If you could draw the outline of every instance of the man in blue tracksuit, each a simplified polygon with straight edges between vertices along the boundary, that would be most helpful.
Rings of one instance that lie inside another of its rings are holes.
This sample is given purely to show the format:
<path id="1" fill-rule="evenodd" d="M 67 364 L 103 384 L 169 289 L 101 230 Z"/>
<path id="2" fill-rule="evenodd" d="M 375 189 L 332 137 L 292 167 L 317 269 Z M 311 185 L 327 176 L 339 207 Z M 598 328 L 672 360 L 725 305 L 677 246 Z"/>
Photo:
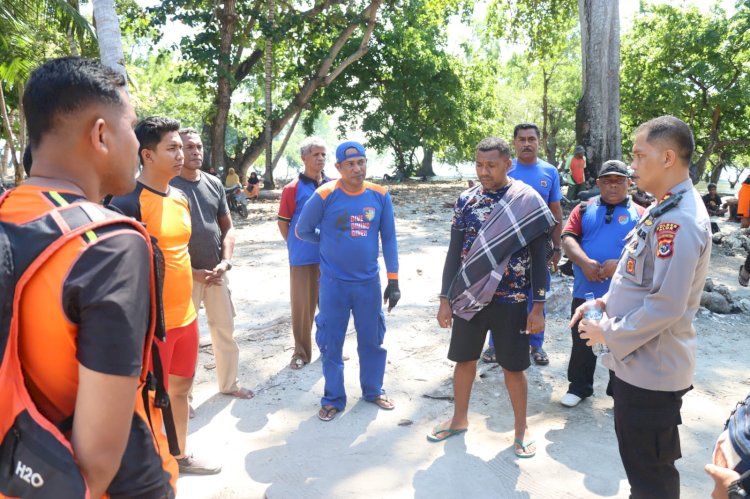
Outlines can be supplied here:
<path id="1" fill-rule="evenodd" d="M 336 150 L 336 166 L 342 178 L 323 185 L 312 195 L 301 212 L 295 231 L 298 238 L 320 244 L 320 271 L 319 312 L 316 318 L 316 341 L 321 353 L 325 386 L 325 391 L 318 416 L 322 421 L 331 421 L 346 405 L 342 351 L 351 311 L 357 333 L 358 352 L 360 363 L 360 383 L 364 399 L 386 410 L 394 409 L 394 405 L 382 388 L 387 351 L 382 347 L 385 330 L 385 322 L 380 301 L 380 284 L 378 259 L 380 238 L 389 281 L 383 296 L 383 304 L 387 302 L 389 312 L 401 298 L 398 283 L 398 260 L 394 214 L 390 196 L 383 187 L 365 181 L 367 159 L 364 148 L 359 142 L 343 142 Z"/>

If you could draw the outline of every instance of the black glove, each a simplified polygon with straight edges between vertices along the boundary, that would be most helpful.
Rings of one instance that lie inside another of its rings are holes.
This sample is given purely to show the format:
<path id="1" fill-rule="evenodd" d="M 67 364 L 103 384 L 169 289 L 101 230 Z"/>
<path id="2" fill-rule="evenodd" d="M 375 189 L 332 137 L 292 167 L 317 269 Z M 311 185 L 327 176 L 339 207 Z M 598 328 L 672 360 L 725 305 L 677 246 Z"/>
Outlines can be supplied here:
<path id="1" fill-rule="evenodd" d="M 397 279 L 389 279 L 387 287 L 385 289 L 383 297 L 384 303 L 388 302 L 388 311 L 392 310 L 396 305 L 400 299 L 401 295 L 399 288 Z"/>

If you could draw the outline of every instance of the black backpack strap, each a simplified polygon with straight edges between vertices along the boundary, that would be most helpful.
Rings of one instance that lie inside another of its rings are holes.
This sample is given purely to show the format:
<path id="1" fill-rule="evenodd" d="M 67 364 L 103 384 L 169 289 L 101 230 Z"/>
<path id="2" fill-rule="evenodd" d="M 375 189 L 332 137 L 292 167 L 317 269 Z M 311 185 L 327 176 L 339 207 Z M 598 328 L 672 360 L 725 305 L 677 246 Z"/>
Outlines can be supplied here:
<path id="1" fill-rule="evenodd" d="M 164 426 L 171 455 L 179 455 L 181 451 L 179 447 L 170 400 L 164 384 L 165 375 L 159 354 L 157 342 L 152 345 L 152 358 L 155 399 L 154 405 L 162 410 Z"/>

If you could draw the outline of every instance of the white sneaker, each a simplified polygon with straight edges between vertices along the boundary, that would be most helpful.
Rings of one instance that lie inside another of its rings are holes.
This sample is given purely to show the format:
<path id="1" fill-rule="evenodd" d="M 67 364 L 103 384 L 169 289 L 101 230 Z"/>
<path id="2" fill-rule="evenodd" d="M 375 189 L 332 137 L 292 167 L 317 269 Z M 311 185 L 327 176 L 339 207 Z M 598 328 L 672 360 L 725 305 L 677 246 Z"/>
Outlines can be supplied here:
<path id="1" fill-rule="evenodd" d="M 564 395 L 560 401 L 562 405 L 567 407 L 571 407 L 571 408 L 576 406 L 581 402 L 582 398 L 572 393 L 569 392 Z"/>

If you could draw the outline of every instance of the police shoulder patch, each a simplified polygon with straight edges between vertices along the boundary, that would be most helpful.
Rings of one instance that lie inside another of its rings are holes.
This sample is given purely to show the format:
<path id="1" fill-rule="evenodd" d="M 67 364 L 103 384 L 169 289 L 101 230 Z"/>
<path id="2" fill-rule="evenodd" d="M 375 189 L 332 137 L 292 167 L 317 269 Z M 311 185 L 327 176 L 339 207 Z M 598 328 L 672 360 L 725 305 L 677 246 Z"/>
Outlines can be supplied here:
<path id="1" fill-rule="evenodd" d="M 661 259 L 669 259 L 674 253 L 674 240 L 677 232 L 680 227 L 679 224 L 668 222 L 664 222 L 657 225 L 655 229 L 655 236 L 657 240 L 657 247 L 656 256 Z"/>
<path id="2" fill-rule="evenodd" d="M 634 258 L 630 257 L 628 257 L 626 263 L 626 272 L 631 275 L 635 275 L 636 266 L 636 262 Z"/>

